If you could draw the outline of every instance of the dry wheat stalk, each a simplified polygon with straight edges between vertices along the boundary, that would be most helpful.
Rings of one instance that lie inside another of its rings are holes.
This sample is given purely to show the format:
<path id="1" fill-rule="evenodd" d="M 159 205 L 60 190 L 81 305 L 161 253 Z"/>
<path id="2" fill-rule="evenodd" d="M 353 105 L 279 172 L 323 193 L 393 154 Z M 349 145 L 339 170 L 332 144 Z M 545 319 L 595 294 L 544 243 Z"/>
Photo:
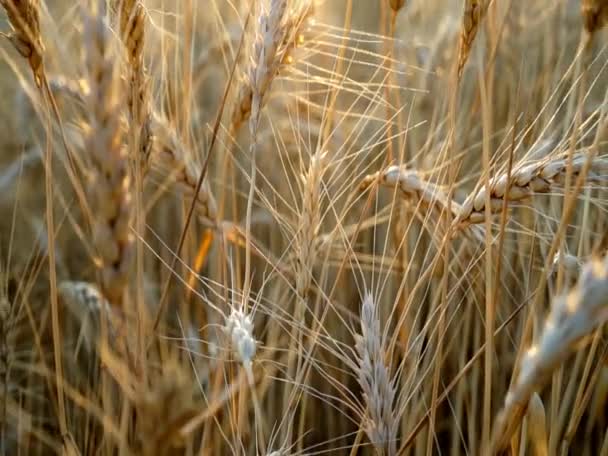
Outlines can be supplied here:
<path id="1" fill-rule="evenodd" d="M 585 265 L 577 286 L 568 293 L 555 299 L 543 330 L 538 342 L 529 349 L 522 360 L 517 380 L 513 383 L 507 394 L 503 408 L 496 420 L 493 438 L 493 445 L 497 450 L 506 447 L 511 436 L 518 425 L 528 405 L 529 400 L 534 391 L 540 389 L 557 366 L 575 350 L 581 346 L 585 339 L 608 320 L 608 255 L 602 259 L 593 259 Z"/>
<path id="2" fill-rule="evenodd" d="M 44 49 L 40 33 L 39 12 L 39 0 L 0 0 L 0 4 L 6 11 L 12 30 L 10 34 L 6 36 L 12 43 L 16 49 L 23 57 L 27 59 L 31 68 L 37 83 L 40 87 L 43 75 L 43 60 L 42 53 Z"/>
<path id="3" fill-rule="evenodd" d="M 385 363 L 386 355 L 384 344 L 385 340 L 382 332 L 377 309 L 373 297 L 369 294 L 364 297 L 361 310 L 361 334 L 356 336 L 356 349 L 358 356 L 358 380 L 363 392 L 366 408 L 366 432 L 370 440 L 378 452 L 390 456 L 396 455 L 397 431 L 399 422 L 396 418 L 393 408 L 396 394 L 395 382 L 391 377 L 389 369 Z"/>
<path id="4" fill-rule="evenodd" d="M 133 236 L 130 231 L 132 212 L 131 182 L 129 178 L 127 153 L 123 146 L 123 132 L 121 126 L 121 99 L 122 93 L 111 48 L 111 35 L 104 18 L 97 14 L 93 16 L 84 14 L 84 41 L 86 52 L 86 68 L 90 91 L 86 99 L 86 104 L 89 124 L 85 144 L 91 166 L 88 175 L 88 190 L 93 217 L 93 244 L 97 252 L 103 293 L 112 304 L 120 303 L 128 280 L 133 257 Z"/>
<path id="5" fill-rule="evenodd" d="M 128 103 L 131 120 L 135 125 L 137 136 L 136 140 L 138 155 L 143 171 L 147 171 L 152 146 L 151 142 L 150 107 L 148 89 L 148 79 L 144 66 L 143 53 L 145 37 L 145 10 L 139 0 L 118 0 L 116 7 L 119 20 L 121 37 L 126 48 L 129 65 L 129 80 Z"/>
<path id="6" fill-rule="evenodd" d="M 490 211 L 493 215 L 501 213 L 505 196 L 508 196 L 509 202 L 521 201 L 536 194 L 546 193 L 563 185 L 567 176 L 568 166 L 568 159 L 564 157 L 554 157 L 543 160 L 522 163 L 514 167 L 509 177 L 506 173 L 491 178 L 489 183 L 490 201 Z M 461 227 L 485 222 L 485 218 L 487 188 L 483 186 L 468 197 L 462 205 L 455 221 L 456 225 Z M 593 159 L 587 178 L 588 182 L 603 181 L 603 175 L 608 169 L 608 160 L 600 157 Z M 572 178 L 574 179 L 580 174 L 584 167 L 587 157 L 584 153 L 577 153 L 572 158 L 571 166 Z"/>
<path id="7" fill-rule="evenodd" d="M 480 25 L 485 15 L 488 6 L 489 0 L 465 0 L 463 19 L 460 37 L 458 57 L 458 76 L 461 77 L 465 65 L 467 61 Z"/>
<path id="8" fill-rule="evenodd" d="M 151 120 L 152 131 L 154 132 L 153 164 L 159 168 L 164 174 L 171 176 L 181 193 L 190 199 L 194 196 L 198 180 L 201 173 L 201 164 L 195 160 L 180 139 L 177 133 L 166 120 L 157 115 L 152 115 Z M 217 223 L 217 205 L 206 178 L 196 198 L 198 215 L 205 224 L 216 227 Z"/>
<path id="9" fill-rule="evenodd" d="M 581 0 L 581 11 L 583 18 L 585 28 L 588 33 L 592 34 L 605 26 L 608 22 L 608 0 Z"/>

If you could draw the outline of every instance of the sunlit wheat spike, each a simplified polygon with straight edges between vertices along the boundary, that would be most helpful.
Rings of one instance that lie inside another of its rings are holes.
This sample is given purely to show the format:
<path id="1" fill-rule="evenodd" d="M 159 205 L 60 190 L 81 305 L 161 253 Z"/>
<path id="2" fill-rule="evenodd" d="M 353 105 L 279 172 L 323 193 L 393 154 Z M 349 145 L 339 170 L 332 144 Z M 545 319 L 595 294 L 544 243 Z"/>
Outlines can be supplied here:
<path id="1" fill-rule="evenodd" d="M 255 129 L 259 120 L 260 112 L 264 105 L 273 82 L 286 58 L 296 45 L 302 24 L 313 14 L 313 2 L 306 0 L 297 3 L 294 7 L 288 9 L 289 3 L 285 0 L 269 0 L 261 3 L 263 8 L 259 14 L 249 63 L 244 80 L 242 82 L 236 99 L 231 118 L 231 131 L 238 131 L 241 125 L 249 119 L 251 128 Z"/>
<path id="2" fill-rule="evenodd" d="M 464 67 L 467 61 L 476 36 L 481 23 L 485 15 L 488 6 L 489 0 L 465 0 L 464 12 L 462 22 L 460 37 L 458 56 L 458 74 L 461 78 Z"/>
<path id="3" fill-rule="evenodd" d="M 321 204 L 323 185 L 322 179 L 328 163 L 327 153 L 316 152 L 311 158 L 308 168 L 302 177 L 302 207 L 295 240 L 296 260 L 295 270 L 296 276 L 296 291 L 301 298 L 306 297 L 312 278 L 312 270 L 316 261 L 317 247 L 317 237 L 321 221 Z"/>
<path id="4" fill-rule="evenodd" d="M 0 0 L 0 4 L 6 11 L 12 30 L 8 37 L 18 52 L 28 61 L 36 80 L 37 84 L 40 85 L 43 74 L 43 58 L 42 54 L 44 49 L 40 31 L 40 24 L 39 17 L 40 11 L 39 0 Z"/>
<path id="5" fill-rule="evenodd" d="M 121 127 L 121 98 L 124 94 L 117 73 L 110 31 L 103 17 L 84 13 L 84 43 L 86 54 L 85 64 L 90 90 L 86 100 L 88 127 L 85 143 L 85 149 L 88 155 L 90 166 L 88 170 L 88 193 L 92 214 L 93 244 L 97 253 L 102 292 L 113 305 L 121 302 L 129 278 L 133 255 L 133 236 L 130 230 L 130 225 L 132 218 L 132 198 L 127 153 L 123 145 L 124 133 Z"/>
<path id="6" fill-rule="evenodd" d="M 592 34 L 604 27 L 608 22 L 608 1 L 604 0 L 581 0 L 581 11 L 585 28 L 588 33 Z"/>
<path id="7" fill-rule="evenodd" d="M 432 183 L 425 180 L 416 170 L 410 169 L 404 166 L 390 166 L 385 170 L 378 173 L 366 176 L 361 184 L 361 188 L 365 189 L 379 179 L 380 185 L 391 187 L 397 186 L 404 198 L 411 203 L 415 205 L 419 203 L 428 208 L 438 207 L 443 210 L 447 211 L 449 207 L 454 217 L 460 212 L 460 206 L 457 202 L 453 201 L 449 204 L 448 197 L 440 187 Z"/>
<path id="8" fill-rule="evenodd" d="M 385 362 L 386 356 L 384 345 L 384 339 L 375 303 L 373 297 L 369 294 L 364 297 L 361 312 L 361 334 L 356 336 L 356 348 L 358 356 L 358 380 L 363 392 L 366 408 L 366 419 L 365 428 L 371 442 L 380 453 L 392 456 L 396 454 L 396 442 L 398 422 L 393 409 L 396 393 L 395 383 Z"/>
<path id="9" fill-rule="evenodd" d="M 563 186 L 568 172 L 569 160 L 564 157 L 554 157 L 544 160 L 528 162 L 523 162 L 515 166 L 510 175 L 503 173 L 490 178 L 489 188 L 482 186 L 476 191 L 470 194 L 462 205 L 456 220 L 457 224 L 462 226 L 484 223 L 487 200 L 487 193 L 490 192 L 490 213 L 494 215 L 502 212 L 503 202 L 507 196 L 509 202 L 518 202 L 538 194 L 547 193 Z M 590 170 L 586 177 L 588 182 L 603 182 L 608 168 L 608 160 L 597 156 L 591 163 Z M 571 172 L 574 180 L 583 170 L 588 156 L 583 153 L 577 153 L 571 158 Z"/>
<path id="10" fill-rule="evenodd" d="M 517 380 L 513 383 L 505 399 L 505 404 L 496 421 L 493 437 L 494 449 L 504 449 L 526 410 L 532 393 L 542 387 L 556 367 L 574 351 L 581 346 L 585 338 L 608 321 L 608 255 L 602 259 L 593 259 L 584 266 L 581 276 L 575 288 L 567 294 L 556 298 L 539 339 L 527 352 L 522 360 Z"/>

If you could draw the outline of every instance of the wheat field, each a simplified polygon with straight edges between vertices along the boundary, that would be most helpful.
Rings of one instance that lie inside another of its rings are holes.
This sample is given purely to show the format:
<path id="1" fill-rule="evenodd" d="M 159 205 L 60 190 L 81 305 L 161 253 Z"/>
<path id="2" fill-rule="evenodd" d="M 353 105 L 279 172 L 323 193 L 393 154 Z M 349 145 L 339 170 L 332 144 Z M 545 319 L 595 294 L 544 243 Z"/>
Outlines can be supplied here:
<path id="1" fill-rule="evenodd" d="M 608 171 L 608 1 L 593 0 L 0 0 L 0 437 L 1 455 L 350 455 L 608 455 Z"/>

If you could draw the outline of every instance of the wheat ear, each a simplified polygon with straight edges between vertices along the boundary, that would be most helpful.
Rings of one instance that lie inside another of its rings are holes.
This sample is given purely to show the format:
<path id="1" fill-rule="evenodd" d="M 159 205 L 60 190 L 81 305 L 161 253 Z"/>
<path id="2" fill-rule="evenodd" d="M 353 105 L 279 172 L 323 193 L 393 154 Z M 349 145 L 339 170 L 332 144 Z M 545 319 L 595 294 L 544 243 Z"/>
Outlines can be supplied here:
<path id="1" fill-rule="evenodd" d="M 585 265 L 578 283 L 572 291 L 555 299 L 543 330 L 538 342 L 529 349 L 522 359 L 521 366 L 517 379 L 512 385 L 506 397 L 504 407 L 497 417 L 493 437 L 493 448 L 498 449 L 505 448 L 528 406 L 528 401 L 535 390 L 540 389 L 556 367 L 574 351 L 581 347 L 583 340 L 608 320 L 608 255 L 602 259 L 593 259 Z"/>
<path id="2" fill-rule="evenodd" d="M 153 163 L 164 174 L 170 176 L 182 194 L 191 200 L 194 196 L 202 166 L 193 156 L 180 139 L 177 133 L 166 120 L 157 115 L 153 115 L 151 119 L 152 131 L 154 132 Z M 217 227 L 217 205 L 208 183 L 206 178 L 196 197 L 196 207 L 198 215 L 202 222 L 208 226 Z"/>
<path id="3" fill-rule="evenodd" d="M 608 22 L 608 1 L 604 0 L 581 0 L 581 12 L 585 28 L 589 34 L 592 34 L 604 27 Z"/>
<path id="4" fill-rule="evenodd" d="M 402 166 L 391 166 L 381 172 L 369 175 L 364 178 L 360 187 L 363 191 L 368 188 L 376 182 L 383 186 L 392 188 L 397 187 L 403 199 L 409 204 L 414 207 L 419 215 L 426 216 L 429 211 L 434 213 L 440 217 L 445 217 L 449 215 L 449 219 L 453 220 L 458 217 L 462 210 L 461 205 L 454 200 L 450 201 L 448 195 L 443 191 L 441 187 L 426 180 L 421 176 L 419 172 L 401 165 Z M 476 240 L 483 240 L 485 237 L 482 227 L 476 227 L 471 233 Z"/>
<path id="5" fill-rule="evenodd" d="M 477 191 L 470 194 L 462 205 L 455 221 L 457 225 L 464 226 L 485 222 L 486 197 L 488 190 L 490 194 L 490 213 L 494 215 L 502 212 L 503 200 L 508 197 L 509 202 L 518 202 L 537 194 L 542 194 L 563 186 L 568 170 L 569 160 L 565 157 L 557 158 L 553 157 L 545 160 L 523 163 L 515 167 L 509 176 L 505 173 L 490 179 L 489 190 L 484 186 L 480 187 Z M 594 158 L 587 178 L 588 182 L 603 180 L 603 174 L 608 168 L 608 161 L 603 158 Z M 581 152 L 573 156 L 571 163 L 571 171 L 574 179 L 583 171 L 587 156 Z"/>
<path id="6" fill-rule="evenodd" d="M 489 0 L 465 0 L 463 19 L 460 36 L 458 56 L 458 73 L 459 79 L 462 75 L 462 72 L 470 54 L 472 47 L 480 25 L 485 15 L 488 6 Z"/>
<path id="7" fill-rule="evenodd" d="M 144 64 L 143 54 L 145 38 L 145 25 L 146 19 L 144 7 L 139 0 L 119 0 L 118 13 L 121 37 L 125 47 L 129 64 L 129 70 L 128 74 L 129 84 L 128 96 L 127 100 L 131 119 L 135 126 L 137 135 L 136 139 L 138 155 L 144 174 L 148 168 L 152 143 L 149 96 L 148 89 L 149 84 Z"/>
<path id="8" fill-rule="evenodd" d="M 231 131 L 235 132 L 253 116 L 256 123 L 259 119 L 259 112 L 262 108 L 267 98 L 272 82 L 279 72 L 287 57 L 297 44 L 302 26 L 313 13 L 313 3 L 309 1 L 304 1 L 298 9 L 287 11 L 287 0 L 270 0 L 268 11 L 260 14 L 253 50 L 250 58 L 251 62 L 245 78 L 239 90 L 231 118 Z"/>
<path id="9" fill-rule="evenodd" d="M 132 208 L 131 182 L 129 178 L 127 154 L 123 144 L 124 135 L 121 126 L 121 99 L 122 93 L 111 46 L 109 29 L 103 17 L 97 13 L 93 16 L 84 14 L 84 36 L 86 55 L 85 63 L 90 91 L 86 99 L 89 124 L 85 144 L 91 166 L 88 175 L 88 190 L 93 217 L 92 225 L 93 233 L 93 244 L 97 252 L 101 286 L 103 293 L 112 304 L 120 303 L 128 281 L 133 255 L 133 236 L 130 231 Z"/>
<path id="10" fill-rule="evenodd" d="M 43 59 L 42 55 L 44 48 L 40 32 L 39 9 L 39 0 L 0 0 L 0 4 L 6 11 L 12 30 L 10 34 L 6 35 L 20 55 L 28 60 L 30 66 L 39 87 L 41 85 L 43 74 Z"/>
<path id="11" fill-rule="evenodd" d="M 321 219 L 320 203 L 322 195 L 323 176 L 327 167 L 327 153 L 316 152 L 311 158 L 307 171 L 301 176 L 303 187 L 302 207 L 295 241 L 296 259 L 295 271 L 296 279 L 296 291 L 300 299 L 305 299 L 312 280 L 312 270 L 316 261 L 317 241 Z"/>
<path id="12" fill-rule="evenodd" d="M 395 382 L 391 377 L 389 369 L 385 363 L 386 355 L 383 336 L 376 306 L 373 297 L 369 294 L 364 297 L 361 312 L 361 334 L 356 336 L 356 349 L 358 356 L 358 380 L 361 387 L 366 405 L 366 432 L 370 440 L 378 452 L 390 456 L 396 455 L 396 443 L 398 424 L 393 408 L 396 394 Z"/>
<path id="13" fill-rule="evenodd" d="M 395 14 L 399 12 L 403 7 L 405 4 L 405 0 L 389 0 L 389 5 Z"/>

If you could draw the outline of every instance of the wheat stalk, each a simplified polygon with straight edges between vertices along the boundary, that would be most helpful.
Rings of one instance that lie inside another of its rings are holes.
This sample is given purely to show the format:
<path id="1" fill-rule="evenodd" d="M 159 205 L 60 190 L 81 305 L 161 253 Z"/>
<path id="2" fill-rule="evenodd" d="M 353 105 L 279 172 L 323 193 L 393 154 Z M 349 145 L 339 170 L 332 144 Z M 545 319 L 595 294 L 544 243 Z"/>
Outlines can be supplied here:
<path id="1" fill-rule="evenodd" d="M 523 358 L 518 376 L 507 394 L 503 408 L 496 420 L 493 438 L 494 449 L 504 448 L 520 421 L 528 406 L 528 402 L 534 391 L 541 388 L 546 380 L 558 365 L 575 350 L 581 346 L 584 339 L 608 320 L 608 255 L 602 259 L 593 259 L 585 265 L 577 286 L 570 292 L 555 299 L 543 330 L 538 342 L 529 349 Z"/>
<path id="2" fill-rule="evenodd" d="M 110 33 L 104 18 L 98 13 L 94 16 L 84 14 L 84 38 L 86 53 L 86 68 L 90 90 L 86 100 L 89 124 L 85 144 L 91 166 L 88 175 L 88 190 L 92 211 L 93 244 L 97 252 L 103 293 L 111 303 L 116 304 L 121 302 L 128 280 L 133 257 L 133 236 L 129 230 L 132 217 L 131 184 L 129 176 L 127 155 L 123 145 L 124 136 L 121 126 L 121 99 L 122 92 L 114 61 L 114 56 L 111 51 Z"/>
<path id="3" fill-rule="evenodd" d="M 20 55 L 28 61 L 38 86 L 40 86 L 44 72 L 42 55 L 44 48 L 40 32 L 39 9 L 39 0 L 0 0 L 0 4 L 6 11 L 12 30 L 11 34 L 5 35 L 11 42 Z"/>

